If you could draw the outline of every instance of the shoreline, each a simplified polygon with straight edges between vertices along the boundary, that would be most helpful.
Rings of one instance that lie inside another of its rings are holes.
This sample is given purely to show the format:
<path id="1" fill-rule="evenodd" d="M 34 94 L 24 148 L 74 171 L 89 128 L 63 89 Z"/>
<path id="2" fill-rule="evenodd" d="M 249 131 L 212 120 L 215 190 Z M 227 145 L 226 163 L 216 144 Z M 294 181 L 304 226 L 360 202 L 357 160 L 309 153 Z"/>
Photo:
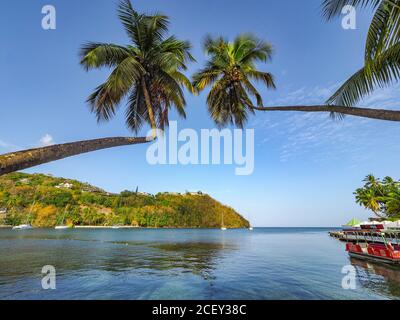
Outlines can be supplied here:
<path id="1" fill-rule="evenodd" d="M 75 226 L 69 229 L 139 229 L 142 227 L 132 226 L 93 226 L 87 225 L 89 226 Z"/>
<path id="2" fill-rule="evenodd" d="M 213 230 L 218 230 L 221 228 L 214 228 L 184 227 L 150 227 L 128 226 L 93 226 L 90 225 L 86 226 L 75 226 L 64 230 L 79 229 L 116 229 L 114 230 L 121 229 L 141 229 L 168 230 L 176 229 L 181 230 L 187 229 L 188 230 L 200 230 L 204 229 Z M 0 229 L 10 229 L 14 227 L 15 226 L 9 225 L 0 225 Z M 35 227 L 32 229 L 55 229 L 55 227 Z M 236 230 L 247 229 L 249 228 L 243 227 L 241 228 L 226 228 L 229 230 Z"/>

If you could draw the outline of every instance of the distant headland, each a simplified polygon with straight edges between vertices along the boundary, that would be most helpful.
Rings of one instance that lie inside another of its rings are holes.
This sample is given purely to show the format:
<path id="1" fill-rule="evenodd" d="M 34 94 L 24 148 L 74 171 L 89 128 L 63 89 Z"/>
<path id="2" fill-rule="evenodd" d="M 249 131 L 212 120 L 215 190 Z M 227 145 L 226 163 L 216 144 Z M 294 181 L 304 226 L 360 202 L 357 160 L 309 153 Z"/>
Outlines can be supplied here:
<path id="1" fill-rule="evenodd" d="M 74 180 L 54 177 L 50 175 L 37 174 L 14 173 L 0 177 L 0 225 L 18 225 L 26 223 L 31 224 L 35 227 L 50 228 L 60 224 L 71 226 L 92 226 L 103 227 L 110 226 L 154 228 L 220 228 L 222 225 L 227 228 L 246 228 L 250 226 L 249 222 L 233 209 L 220 203 L 208 195 L 201 192 L 171 193 L 159 193 L 155 195 L 139 191 L 138 187 L 135 191 L 124 191 L 118 194 L 110 193 L 92 185 Z"/>

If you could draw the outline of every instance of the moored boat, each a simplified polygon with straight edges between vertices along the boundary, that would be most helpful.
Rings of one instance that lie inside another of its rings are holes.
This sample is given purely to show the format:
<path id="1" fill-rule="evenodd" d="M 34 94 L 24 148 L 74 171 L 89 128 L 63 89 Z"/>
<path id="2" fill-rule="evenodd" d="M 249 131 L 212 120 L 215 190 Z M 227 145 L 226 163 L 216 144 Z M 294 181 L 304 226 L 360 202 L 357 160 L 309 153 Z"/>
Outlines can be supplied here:
<path id="1" fill-rule="evenodd" d="M 66 213 L 67 210 L 69 206 L 67 205 L 64 210 L 63 218 L 62 219 L 61 224 L 56 226 L 55 229 L 56 230 L 64 230 L 72 228 L 71 226 L 65 225 L 64 224 Z"/>
<path id="2" fill-rule="evenodd" d="M 55 230 L 64 230 L 72 228 L 69 226 L 60 225 L 62 226 L 57 226 L 56 225 Z"/>
<path id="3" fill-rule="evenodd" d="M 34 228 L 29 224 L 21 224 L 23 225 L 19 225 L 12 228 L 12 230 L 29 230 Z"/>
<path id="4" fill-rule="evenodd" d="M 222 211 L 221 229 L 222 231 L 226 231 L 227 229 L 224 224 L 224 214 Z"/>
<path id="5" fill-rule="evenodd" d="M 399 239 L 400 232 L 391 230 L 381 230 L 377 231 L 377 229 L 367 230 L 369 229 L 364 229 L 357 232 L 359 236 L 356 242 L 353 242 L 350 238 L 346 244 L 346 251 L 349 253 L 350 257 L 384 263 L 394 265 L 400 265 L 400 237 Z M 379 241 L 370 241 L 376 238 L 380 238 Z M 348 232 L 344 232 L 346 238 Z M 364 237 L 364 241 L 360 240 Z M 350 232 L 354 234 L 354 231 Z"/>

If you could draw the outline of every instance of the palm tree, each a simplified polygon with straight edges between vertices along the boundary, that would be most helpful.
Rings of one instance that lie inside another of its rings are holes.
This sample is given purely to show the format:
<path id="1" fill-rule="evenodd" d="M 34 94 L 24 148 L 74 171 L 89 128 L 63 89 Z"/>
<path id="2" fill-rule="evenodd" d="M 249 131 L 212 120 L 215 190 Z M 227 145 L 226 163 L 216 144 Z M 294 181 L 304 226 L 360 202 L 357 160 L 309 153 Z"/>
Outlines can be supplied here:
<path id="1" fill-rule="evenodd" d="M 129 0 L 123 0 L 119 7 L 119 17 L 132 44 L 127 46 L 122 46 L 114 44 L 98 43 L 89 43 L 81 48 L 81 63 L 86 70 L 107 66 L 114 68 L 106 82 L 97 87 L 88 100 L 92 110 L 96 115 L 98 121 L 108 120 L 116 113 L 116 107 L 124 97 L 128 96 L 126 119 L 127 126 L 136 132 L 140 129 L 145 122 L 149 123 L 153 131 L 153 137 L 156 137 L 156 130 L 168 124 L 168 112 L 171 106 L 175 106 L 180 115 L 185 116 L 185 101 L 182 86 L 194 93 L 190 81 L 181 71 L 186 69 L 186 61 L 195 61 L 190 52 L 191 45 L 187 42 L 179 40 L 172 36 L 166 37 L 169 22 L 166 16 L 159 14 L 149 16 L 137 13 L 133 8 Z"/>
<path id="2" fill-rule="evenodd" d="M 215 39 L 208 35 L 204 43 L 204 49 L 210 58 L 207 63 L 205 68 L 194 74 L 193 79 L 193 86 L 199 91 L 203 90 L 208 86 L 212 86 L 207 98 L 208 107 L 212 118 L 218 125 L 223 126 L 231 123 L 237 126 L 242 127 L 247 119 L 249 112 L 253 112 L 251 97 L 255 98 L 258 106 L 262 106 L 263 102 L 261 95 L 251 81 L 254 80 L 263 82 L 269 88 L 275 88 L 274 78 L 270 73 L 261 71 L 256 68 L 256 62 L 266 62 L 271 59 L 273 50 L 270 44 L 257 38 L 253 35 L 249 34 L 238 35 L 232 43 L 221 37 Z"/>
<path id="3" fill-rule="evenodd" d="M 368 95 L 377 88 L 382 88 L 390 85 L 399 79 L 400 73 L 400 0 L 324 0 L 323 5 L 324 16 L 329 20 L 340 15 L 343 6 L 350 5 L 360 7 L 365 7 L 369 6 L 374 9 L 374 15 L 368 32 L 365 50 L 365 65 L 346 81 L 334 94 L 327 102 L 331 104 L 342 104 L 348 106 L 352 106 L 356 103 L 364 96 Z"/>
<path id="4" fill-rule="evenodd" d="M 208 86 L 212 87 L 206 101 L 212 118 L 220 127 L 232 122 L 241 128 L 247 119 L 249 111 L 253 114 L 254 110 L 265 111 L 289 111 L 312 112 L 329 112 L 332 117 L 341 117 L 348 115 L 391 121 L 400 121 L 400 111 L 353 107 L 345 105 L 333 105 L 329 104 L 308 106 L 276 106 L 268 107 L 262 106 L 262 98 L 250 80 L 261 80 L 269 88 L 275 88 L 273 77 L 270 73 L 257 70 L 255 66 L 255 62 L 268 62 L 271 58 L 272 52 L 271 45 L 264 41 L 257 39 L 254 35 L 247 34 L 238 36 L 233 42 L 229 42 L 225 39 L 221 38 L 214 39 L 207 37 L 204 44 L 204 48 L 209 57 L 205 68 L 197 72 L 193 77 L 193 84 L 198 91 L 204 90 Z M 250 97 L 255 97 L 256 105 L 251 101 Z"/>
<path id="5" fill-rule="evenodd" d="M 384 216 L 380 214 L 377 212 L 381 211 L 381 207 L 380 203 L 381 199 L 381 196 L 376 194 L 376 190 L 375 190 L 371 188 L 361 188 L 356 190 L 355 194 L 356 198 L 356 203 L 357 203 L 374 212 L 375 215 L 381 218 Z"/>
<path id="6" fill-rule="evenodd" d="M 110 77 L 104 83 L 97 87 L 88 100 L 92 111 L 96 116 L 98 121 L 107 121 L 114 115 L 118 106 L 123 99 L 127 97 L 126 125 L 137 133 L 145 123 L 149 123 L 152 129 L 152 135 L 148 137 L 117 137 L 82 141 L 10 153 L 0 156 L 0 175 L 75 155 L 102 149 L 149 142 L 156 138 L 156 129 L 165 127 L 168 123 L 168 113 L 171 107 L 176 107 L 180 115 L 185 116 L 185 101 L 182 86 L 194 92 L 190 82 L 181 71 L 186 70 L 186 62 L 194 60 L 190 53 L 190 44 L 167 35 L 169 21 L 167 16 L 159 14 L 150 16 L 136 12 L 133 8 L 129 0 L 124 0 L 119 3 L 118 11 L 119 17 L 132 43 L 126 47 L 113 44 L 91 43 L 84 45 L 81 51 L 81 63 L 86 70 L 103 67 L 113 67 Z"/>

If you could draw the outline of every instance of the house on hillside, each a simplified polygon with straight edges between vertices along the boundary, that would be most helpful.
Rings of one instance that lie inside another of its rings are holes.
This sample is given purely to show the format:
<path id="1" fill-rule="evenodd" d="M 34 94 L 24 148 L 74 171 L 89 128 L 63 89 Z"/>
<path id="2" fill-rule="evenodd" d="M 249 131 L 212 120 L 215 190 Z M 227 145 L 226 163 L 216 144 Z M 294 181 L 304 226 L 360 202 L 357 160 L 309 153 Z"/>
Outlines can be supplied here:
<path id="1" fill-rule="evenodd" d="M 148 196 L 153 197 L 153 195 L 149 193 L 145 192 L 138 192 L 137 194 L 145 196 Z"/>
<path id="2" fill-rule="evenodd" d="M 195 192 L 187 192 L 187 194 L 194 196 L 203 196 L 204 195 L 203 192 L 199 191 Z"/>
<path id="3" fill-rule="evenodd" d="M 55 186 L 55 188 L 60 189 L 71 189 L 73 186 L 73 184 L 69 183 L 60 183 L 59 185 Z"/>

